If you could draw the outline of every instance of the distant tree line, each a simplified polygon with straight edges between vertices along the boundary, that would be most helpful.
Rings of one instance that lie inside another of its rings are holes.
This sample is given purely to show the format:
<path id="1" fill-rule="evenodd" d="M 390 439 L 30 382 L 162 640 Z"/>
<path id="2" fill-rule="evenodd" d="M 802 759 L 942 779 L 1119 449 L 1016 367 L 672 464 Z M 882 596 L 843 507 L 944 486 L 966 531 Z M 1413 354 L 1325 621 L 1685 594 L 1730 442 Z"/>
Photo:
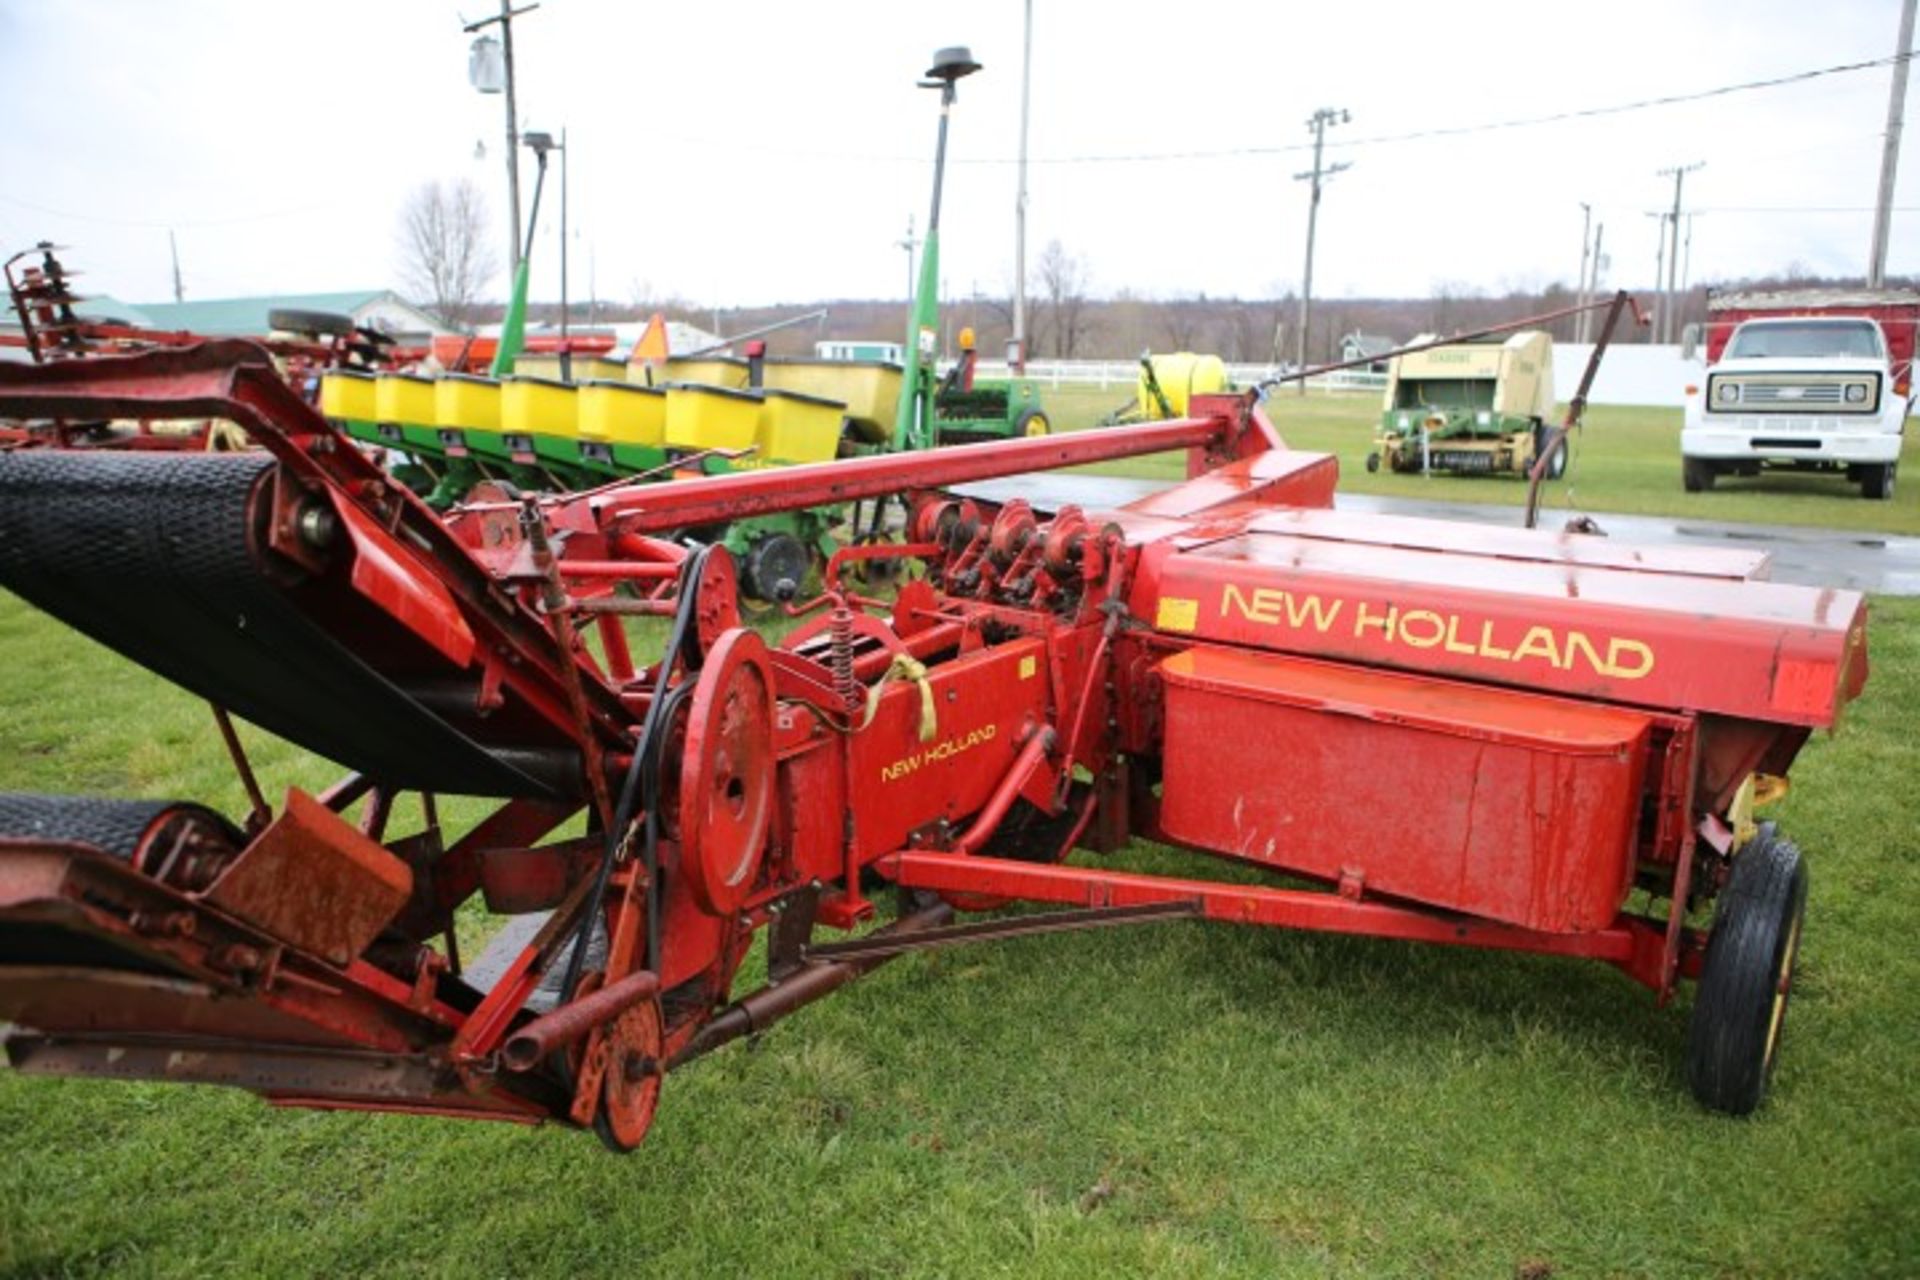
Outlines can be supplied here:
<path id="1" fill-rule="evenodd" d="M 1030 358 L 1130 359 L 1145 351 L 1191 350 L 1214 353 L 1231 362 L 1282 364 L 1293 356 L 1299 299 L 1289 290 L 1264 298 L 1198 295 L 1152 298 L 1124 289 L 1097 297 L 1089 265 L 1054 239 L 1037 256 L 1028 289 Z M 1441 280 L 1424 297 L 1314 299 L 1308 351 L 1312 364 L 1337 360 L 1344 337 L 1358 332 L 1403 342 L 1419 334 L 1469 331 L 1572 306 L 1576 295 L 1567 282 L 1486 290 L 1462 282 Z M 706 307 L 684 298 L 658 295 L 644 282 L 634 284 L 626 301 L 598 299 L 573 303 L 574 323 L 639 320 L 655 312 L 722 334 L 741 332 L 824 306 L 826 319 L 769 335 L 769 351 L 776 355 L 810 354 L 819 339 L 904 340 L 908 308 L 905 299 L 830 299 L 744 307 Z M 1001 358 L 1012 331 L 1011 286 L 989 295 L 968 293 L 942 299 L 942 350 L 953 353 L 962 328 L 972 327 L 983 358 Z M 1791 266 L 1775 274 L 1690 287 L 1678 300 L 1680 326 L 1705 319 L 1709 289 L 1860 286 L 1860 279 L 1818 277 Z M 1575 337 L 1575 319 L 1565 318 L 1544 326 L 1562 343 Z M 1615 342 L 1651 342 L 1651 331 L 1628 325 L 1615 335 Z M 558 306 L 545 302 L 529 307 L 535 320 L 557 320 Z M 498 303 L 469 308 L 480 321 L 500 318 Z M 1920 277 L 1889 280 L 1891 287 L 1920 288 Z M 1658 306 L 1661 298 L 1641 292 L 1642 306 Z"/>

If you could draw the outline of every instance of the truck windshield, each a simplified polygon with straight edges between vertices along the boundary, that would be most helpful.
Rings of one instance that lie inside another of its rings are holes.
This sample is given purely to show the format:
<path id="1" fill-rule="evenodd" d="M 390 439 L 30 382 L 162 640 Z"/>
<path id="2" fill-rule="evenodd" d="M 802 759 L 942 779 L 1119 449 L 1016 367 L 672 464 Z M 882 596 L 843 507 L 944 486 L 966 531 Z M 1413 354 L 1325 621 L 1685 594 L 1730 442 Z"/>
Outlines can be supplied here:
<path id="1" fill-rule="evenodd" d="M 1727 358 L 1857 357 L 1875 359 L 1884 357 L 1878 326 L 1865 322 L 1807 321 L 1742 325 L 1735 333 L 1726 352 Z"/>

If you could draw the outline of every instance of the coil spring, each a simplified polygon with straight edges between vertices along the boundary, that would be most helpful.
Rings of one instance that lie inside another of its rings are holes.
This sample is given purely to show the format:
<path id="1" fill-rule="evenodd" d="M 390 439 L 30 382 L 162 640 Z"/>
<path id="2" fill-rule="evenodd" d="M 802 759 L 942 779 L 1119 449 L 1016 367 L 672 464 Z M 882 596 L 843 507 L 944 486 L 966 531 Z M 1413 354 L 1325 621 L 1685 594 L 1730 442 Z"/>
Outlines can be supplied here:
<path id="1" fill-rule="evenodd" d="M 835 692 L 849 714 L 860 704 L 861 690 L 853 671 L 854 618 L 844 594 L 836 594 L 830 618 L 830 647 L 829 662 Z"/>

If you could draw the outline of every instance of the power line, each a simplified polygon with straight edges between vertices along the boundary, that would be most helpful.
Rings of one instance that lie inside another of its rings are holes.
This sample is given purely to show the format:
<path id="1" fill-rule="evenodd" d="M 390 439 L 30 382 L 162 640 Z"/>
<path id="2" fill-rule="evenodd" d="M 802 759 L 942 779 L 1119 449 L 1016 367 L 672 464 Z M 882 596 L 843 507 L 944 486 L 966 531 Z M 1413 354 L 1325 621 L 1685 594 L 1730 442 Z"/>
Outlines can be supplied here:
<path id="1" fill-rule="evenodd" d="M 1920 49 L 1910 49 L 1901 53 L 1685 93 L 1671 94 L 1622 103 L 1469 125 L 1448 126 L 1355 138 L 1328 145 L 1346 149 L 1447 137 L 1453 137 L 1583 119 L 1597 118 L 1712 99 L 1728 95 L 1794 85 L 1830 76 L 1858 72 L 1910 61 Z M 1272 145 L 1200 150 L 1099 154 L 1029 158 L 1029 164 L 1096 164 L 1218 159 L 1312 151 L 1312 143 L 1285 143 Z M 971 164 L 1005 164 L 1014 162 L 1004 157 L 984 157 L 954 161 Z"/>

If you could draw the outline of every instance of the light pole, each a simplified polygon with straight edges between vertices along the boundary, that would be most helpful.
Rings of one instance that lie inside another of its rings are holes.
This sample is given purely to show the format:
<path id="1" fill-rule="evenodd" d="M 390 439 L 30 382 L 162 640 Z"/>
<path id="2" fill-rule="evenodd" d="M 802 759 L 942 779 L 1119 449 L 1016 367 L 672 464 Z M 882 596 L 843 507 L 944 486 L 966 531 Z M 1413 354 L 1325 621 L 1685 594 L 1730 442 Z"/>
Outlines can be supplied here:
<path id="1" fill-rule="evenodd" d="M 1024 7 L 1024 24 L 1018 173 L 1016 203 L 1016 243 L 1013 330 L 1009 344 L 1008 361 L 1016 375 L 1024 374 L 1026 359 L 1026 280 L 1025 265 L 1027 194 L 1027 160 L 1031 62 L 1032 0 L 1026 0 Z"/>
<path id="2" fill-rule="evenodd" d="M 1312 278 L 1317 215 L 1323 181 L 1351 166 L 1345 161 L 1327 167 L 1322 161 L 1324 134 L 1328 124 L 1350 122 L 1350 112 L 1322 107 L 1307 120 L 1307 127 L 1314 132 L 1314 161 L 1312 170 L 1294 175 L 1295 180 L 1311 180 L 1311 195 L 1301 298 L 1299 331 L 1296 344 L 1297 366 L 1301 371 L 1306 368 L 1311 312 Z M 1303 397 L 1307 390 L 1306 381 L 1303 377 L 1298 383 L 1298 393 Z"/>
<path id="3" fill-rule="evenodd" d="M 494 359 L 489 374 L 498 379 L 512 373 L 515 361 L 524 344 L 525 315 L 527 307 L 532 247 L 547 166 L 548 153 L 558 148 L 551 135 L 544 132 L 529 132 L 522 141 L 536 154 L 538 165 L 535 189 L 529 216 L 525 246 L 514 276 L 513 290 L 503 322 Z"/>
<path id="4" fill-rule="evenodd" d="M 497 42 L 489 35 L 478 35 L 470 48 L 469 77 L 474 88 L 483 94 L 504 93 L 505 98 L 510 225 L 510 268 L 517 274 L 521 258 L 520 236 L 521 232 L 517 153 L 519 145 L 513 59 L 512 19 L 539 7 L 537 2 L 512 9 L 510 0 L 500 0 L 500 14 L 465 25 L 463 29 L 467 34 L 476 34 L 497 23 L 501 30 L 501 40 Z"/>
<path id="5" fill-rule="evenodd" d="M 966 47 L 949 47 L 936 52 L 933 65 L 920 81 L 921 87 L 940 90 L 940 108 L 930 213 L 920 258 L 918 284 L 910 314 L 905 355 L 908 366 L 898 403 L 893 443 L 896 450 L 926 447 L 932 443 L 933 425 L 930 403 L 937 346 L 938 234 L 949 119 L 956 96 L 955 82 L 982 69 Z"/>

